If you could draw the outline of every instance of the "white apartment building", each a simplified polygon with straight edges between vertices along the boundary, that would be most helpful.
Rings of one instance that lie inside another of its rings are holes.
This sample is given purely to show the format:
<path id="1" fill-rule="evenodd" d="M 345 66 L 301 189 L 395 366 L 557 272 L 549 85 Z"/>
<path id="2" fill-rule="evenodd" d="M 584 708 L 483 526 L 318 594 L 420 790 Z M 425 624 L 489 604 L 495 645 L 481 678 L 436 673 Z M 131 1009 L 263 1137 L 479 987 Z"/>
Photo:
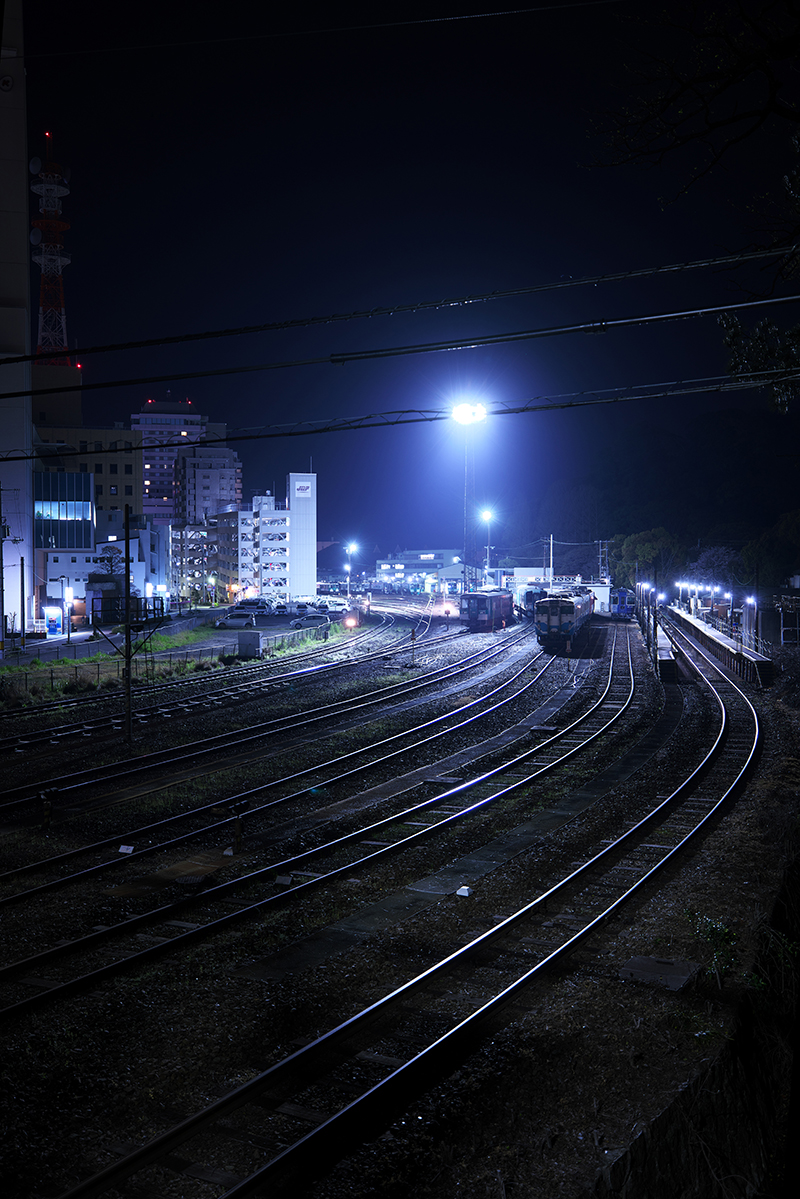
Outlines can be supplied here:
<path id="1" fill-rule="evenodd" d="M 224 587 L 230 600 L 254 596 L 279 599 L 316 592 L 317 507 L 315 474 L 292 473 L 288 476 L 286 501 L 278 501 L 271 493 L 253 497 L 252 507 L 236 512 L 217 513 L 217 581 L 220 588 Z"/>

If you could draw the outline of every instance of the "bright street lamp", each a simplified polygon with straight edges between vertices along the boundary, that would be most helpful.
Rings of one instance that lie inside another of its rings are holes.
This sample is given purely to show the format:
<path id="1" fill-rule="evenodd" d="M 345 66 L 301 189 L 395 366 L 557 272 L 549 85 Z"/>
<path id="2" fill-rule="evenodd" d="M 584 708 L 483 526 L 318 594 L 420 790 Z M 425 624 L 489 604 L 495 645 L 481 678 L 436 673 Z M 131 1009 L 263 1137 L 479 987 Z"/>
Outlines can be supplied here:
<path id="1" fill-rule="evenodd" d="M 351 543 L 347 545 L 346 550 L 348 557 L 348 562 L 346 566 L 347 578 L 347 597 L 349 602 L 350 596 L 351 564 L 351 559 L 352 555 L 358 548 L 357 543 Z"/>
<path id="2" fill-rule="evenodd" d="M 493 513 L 488 509 L 483 511 L 481 515 L 483 520 L 486 521 L 487 527 L 486 563 L 485 568 L 486 573 L 488 576 L 490 569 L 490 530 L 492 517 Z"/>
<path id="3" fill-rule="evenodd" d="M 453 407 L 452 412 L 452 417 L 458 423 L 464 425 L 468 425 L 480 422 L 486 419 L 487 411 L 484 405 L 479 403 L 473 404 L 467 402 L 463 402 Z"/>
<path id="4" fill-rule="evenodd" d="M 468 577 L 469 564 L 468 527 L 468 513 L 471 507 L 469 491 L 469 449 L 471 442 L 469 427 L 486 419 L 487 411 L 483 404 L 464 401 L 454 406 L 451 415 L 455 421 L 465 427 L 464 432 L 464 497 L 463 576 L 462 588 L 464 593 L 469 590 Z"/>
<path id="5" fill-rule="evenodd" d="M 67 627 L 67 645 L 71 640 L 71 610 L 74 600 L 74 589 L 71 587 L 64 587 L 64 595 L 65 611 Z"/>

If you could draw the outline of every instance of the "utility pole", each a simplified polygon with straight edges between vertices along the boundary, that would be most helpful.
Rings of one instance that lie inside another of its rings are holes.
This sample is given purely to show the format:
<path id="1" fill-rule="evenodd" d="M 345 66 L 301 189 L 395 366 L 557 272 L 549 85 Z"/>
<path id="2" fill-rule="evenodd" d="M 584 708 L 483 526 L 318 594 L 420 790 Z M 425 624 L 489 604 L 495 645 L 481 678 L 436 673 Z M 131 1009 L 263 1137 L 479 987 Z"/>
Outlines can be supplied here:
<path id="1" fill-rule="evenodd" d="M 26 646 L 26 622 L 25 599 L 25 560 L 23 556 L 20 559 L 20 624 L 21 628 L 20 639 L 20 647 L 23 651 Z"/>

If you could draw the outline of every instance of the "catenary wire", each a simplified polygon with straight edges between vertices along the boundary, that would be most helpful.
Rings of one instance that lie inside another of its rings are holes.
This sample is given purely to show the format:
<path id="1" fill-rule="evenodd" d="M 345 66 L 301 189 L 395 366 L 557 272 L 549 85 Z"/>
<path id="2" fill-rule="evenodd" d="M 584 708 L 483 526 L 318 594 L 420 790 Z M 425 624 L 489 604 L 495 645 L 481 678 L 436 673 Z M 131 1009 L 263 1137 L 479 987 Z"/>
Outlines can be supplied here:
<path id="1" fill-rule="evenodd" d="M 629 2 L 629 0 L 568 0 L 564 3 L 490 12 L 411 19 L 389 22 L 332 27 L 324 27 L 306 30 L 273 31 L 269 33 L 207 39 L 185 40 L 173 42 L 141 44 L 133 46 L 125 46 L 73 49 L 66 51 L 43 52 L 25 56 L 31 60 L 69 56 L 151 51 L 158 49 L 170 49 L 209 46 L 217 47 L 231 43 L 250 42 L 341 33 L 388 30 L 405 27 L 441 24 L 533 14 L 583 7 L 597 7 Z"/>
<path id="2" fill-rule="evenodd" d="M 663 323 L 760 307 L 780 305 L 800 300 L 800 295 L 788 296 L 670 312 L 495 334 L 488 334 L 449 340 L 337 353 L 309 358 L 198 371 L 149 376 L 95 383 L 0 392 L 0 398 L 5 399 L 89 391 L 202 378 L 227 376 L 315 365 L 344 365 L 348 363 L 457 350 L 512 343 L 574 333 L 597 334 L 616 329 Z"/>
<path id="3" fill-rule="evenodd" d="M 539 395 L 516 405 L 499 404 L 491 409 L 491 416 L 516 415 L 643 400 L 681 397 L 698 394 L 722 394 L 765 387 L 776 382 L 800 380 L 800 372 L 777 369 L 738 379 L 731 379 L 727 376 L 715 376 L 701 379 L 631 386 L 621 395 L 619 389 L 603 389 L 592 392 L 567 393 L 547 399 Z M 235 431 L 221 438 L 206 438 L 201 442 L 204 446 L 338 432 L 352 432 L 370 428 L 390 428 L 402 425 L 437 422 L 452 419 L 451 410 L 433 410 L 413 409 L 370 414 L 362 417 L 312 422 L 296 422 L 290 425 L 260 426 L 258 432 Z M 86 451 L 74 450 L 48 444 L 31 453 L 10 451 L 0 454 L 0 461 L 29 461 L 49 457 L 68 458 L 86 455 Z M 156 443 L 161 448 L 181 448 L 194 443 L 165 441 Z M 114 450 L 107 446 L 102 453 L 128 453 L 124 446 Z M 152 450 L 153 444 L 133 448 L 142 451 Z"/>
<path id="4" fill-rule="evenodd" d="M 767 250 L 749 251 L 650 268 L 641 268 L 592 276 L 583 276 L 534 285 L 454 297 L 378 307 L 316 317 L 289 318 L 279 321 L 87 347 L 76 353 L 82 359 L 97 354 L 150 348 L 261 333 L 289 330 L 377 317 L 457 307 L 499 299 L 515 298 L 550 291 L 669 274 L 674 274 L 711 267 L 736 265 L 744 262 L 773 257 L 789 258 L 799 250 L 796 244 Z M 35 354 L 2 358 L 0 366 L 31 362 L 49 362 L 52 356 Z"/>

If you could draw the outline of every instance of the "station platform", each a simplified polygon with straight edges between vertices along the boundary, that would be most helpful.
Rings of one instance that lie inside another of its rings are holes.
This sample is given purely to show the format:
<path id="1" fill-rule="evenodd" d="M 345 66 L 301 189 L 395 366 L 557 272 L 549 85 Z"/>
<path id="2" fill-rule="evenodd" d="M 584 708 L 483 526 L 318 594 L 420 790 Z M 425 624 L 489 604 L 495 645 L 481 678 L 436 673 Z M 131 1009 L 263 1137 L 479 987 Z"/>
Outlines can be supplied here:
<path id="1" fill-rule="evenodd" d="M 730 637 L 716 629 L 712 626 L 677 607 L 669 606 L 667 610 L 671 620 L 713 655 L 729 670 L 744 680 L 757 686 L 769 686 L 774 680 L 776 671 L 774 662 L 769 658 L 743 646 L 741 639 Z"/>
<path id="2" fill-rule="evenodd" d="M 656 655 L 659 679 L 664 683 L 677 683 L 678 679 L 677 663 L 673 646 L 665 632 L 658 626 L 656 634 Z"/>

